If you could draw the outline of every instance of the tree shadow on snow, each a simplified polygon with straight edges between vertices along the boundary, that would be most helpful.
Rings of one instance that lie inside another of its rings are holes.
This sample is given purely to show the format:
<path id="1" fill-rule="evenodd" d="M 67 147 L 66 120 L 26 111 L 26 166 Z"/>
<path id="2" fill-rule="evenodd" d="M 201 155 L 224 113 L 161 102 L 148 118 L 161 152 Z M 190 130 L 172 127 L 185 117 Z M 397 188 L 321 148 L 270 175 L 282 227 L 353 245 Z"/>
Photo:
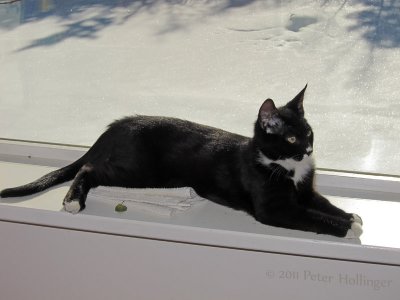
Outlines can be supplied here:
<path id="1" fill-rule="evenodd" d="M 349 27 L 349 31 L 356 31 L 361 32 L 364 39 L 374 48 L 394 48 L 400 46 L 400 1 L 396 0 L 356 0 L 365 6 L 365 9 L 348 15 L 348 18 L 356 21 L 355 24 Z"/>
<path id="2" fill-rule="evenodd" d="M 36 23 L 48 18 L 56 19 L 57 22 L 61 23 L 62 29 L 44 37 L 33 40 L 27 45 L 17 50 L 17 52 L 23 51 L 39 47 L 47 47 L 55 45 L 71 38 L 95 39 L 99 37 L 99 33 L 109 26 L 117 26 L 123 24 L 140 12 L 146 11 L 153 14 L 162 4 L 169 19 L 164 28 L 158 33 L 161 34 L 180 29 L 185 26 L 190 24 L 191 20 L 179 21 L 179 5 L 192 5 L 196 4 L 196 0 L 67 0 L 13 0 L 0 3 L 0 29 L 6 29 L 11 30 L 22 24 Z M 210 8 L 220 12 L 226 9 L 246 6 L 257 0 L 227 0 L 225 1 L 205 1 L 204 3 Z M 203 11 L 203 16 L 200 15 L 196 20 L 201 22 L 201 18 L 205 16 Z M 279 2 L 279 0 L 271 0 L 275 2 Z"/>
<path id="3" fill-rule="evenodd" d="M 152 13 L 156 12 L 163 5 L 168 18 L 159 34 L 163 34 L 181 29 L 193 22 L 201 22 L 208 14 L 201 9 L 198 17 L 181 20 L 180 9 L 182 5 L 195 7 L 197 0 L 67 0 L 14 0 L 7 4 L 0 5 L 0 29 L 12 29 L 21 24 L 35 23 L 48 18 L 53 18 L 62 24 L 62 29 L 44 37 L 33 40 L 27 45 L 16 51 L 22 51 L 34 48 L 51 46 L 72 38 L 96 39 L 102 31 L 108 27 L 121 25 L 139 13 L 145 11 Z M 374 48 L 392 48 L 400 46 L 400 0 L 354 0 L 351 4 L 358 3 L 365 5 L 363 10 L 348 14 L 348 18 L 354 20 L 354 25 L 348 27 L 349 31 L 361 32 L 364 39 Z M 218 14 L 230 9 L 244 7 L 253 3 L 258 0 L 233 0 L 217 1 L 205 0 L 200 3 L 206 5 L 209 14 Z M 281 5 L 286 2 L 282 0 L 270 0 L 262 2 L 266 8 Z M 344 0 L 341 8 L 349 1 Z M 323 6 L 332 0 L 325 0 Z M 289 3 L 293 0 L 285 0 Z"/>

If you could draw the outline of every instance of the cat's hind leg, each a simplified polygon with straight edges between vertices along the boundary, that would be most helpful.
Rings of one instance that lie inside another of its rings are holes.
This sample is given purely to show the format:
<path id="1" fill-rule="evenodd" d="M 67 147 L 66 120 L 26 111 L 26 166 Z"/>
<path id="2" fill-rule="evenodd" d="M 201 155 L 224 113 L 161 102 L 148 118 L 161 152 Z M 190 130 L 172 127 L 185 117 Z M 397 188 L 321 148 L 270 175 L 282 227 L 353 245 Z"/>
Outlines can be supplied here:
<path id="1" fill-rule="evenodd" d="M 92 187 L 98 186 L 95 179 L 93 166 L 89 164 L 85 164 L 79 171 L 76 175 L 70 188 L 68 192 L 63 201 L 64 209 L 69 212 L 75 214 L 84 209 L 85 205 L 86 198 L 89 191 Z"/>

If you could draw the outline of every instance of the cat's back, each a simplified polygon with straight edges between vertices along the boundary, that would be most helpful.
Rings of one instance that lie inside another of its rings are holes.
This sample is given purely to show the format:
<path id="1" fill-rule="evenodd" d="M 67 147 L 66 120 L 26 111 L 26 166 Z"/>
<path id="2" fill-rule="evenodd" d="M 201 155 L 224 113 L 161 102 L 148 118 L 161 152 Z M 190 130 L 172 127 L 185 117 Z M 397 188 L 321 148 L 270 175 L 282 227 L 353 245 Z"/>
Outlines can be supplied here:
<path id="1" fill-rule="evenodd" d="M 109 130 L 120 132 L 127 134 L 145 136 L 150 136 L 159 140 L 160 141 L 167 139 L 192 139 L 202 140 L 203 142 L 210 141 L 217 141 L 220 143 L 238 143 L 247 142 L 249 138 L 214 127 L 193 122 L 177 118 L 170 117 L 156 116 L 136 115 L 123 118 L 114 122 L 109 126 Z"/>
<path id="2" fill-rule="evenodd" d="M 224 181 L 227 174 L 235 174 L 238 168 L 242 151 L 250 140 L 249 138 L 216 128 L 176 118 L 138 115 L 124 118 L 113 122 L 88 151 L 87 160 L 105 171 L 100 174 L 114 183 L 125 186 L 138 187 L 168 187 L 191 186 L 204 196 L 209 195 L 208 188 L 215 186 L 216 182 Z M 231 175 L 231 180 L 238 177 Z"/>

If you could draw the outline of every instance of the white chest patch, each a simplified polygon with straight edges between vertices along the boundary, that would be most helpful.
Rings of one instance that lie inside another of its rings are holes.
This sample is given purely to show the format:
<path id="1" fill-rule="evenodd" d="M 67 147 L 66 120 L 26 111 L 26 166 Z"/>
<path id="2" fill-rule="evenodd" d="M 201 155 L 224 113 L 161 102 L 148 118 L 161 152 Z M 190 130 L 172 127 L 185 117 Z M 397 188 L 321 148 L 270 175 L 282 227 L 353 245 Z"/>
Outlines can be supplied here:
<path id="1" fill-rule="evenodd" d="M 284 168 L 289 171 L 294 171 L 294 176 L 290 177 L 294 182 L 297 187 L 298 183 L 303 181 L 311 169 L 314 168 L 314 160 L 312 156 L 305 155 L 301 161 L 297 161 L 291 158 L 286 159 L 272 160 L 268 158 L 260 152 L 259 161 L 262 165 L 268 166 L 271 164 L 278 164 Z"/>

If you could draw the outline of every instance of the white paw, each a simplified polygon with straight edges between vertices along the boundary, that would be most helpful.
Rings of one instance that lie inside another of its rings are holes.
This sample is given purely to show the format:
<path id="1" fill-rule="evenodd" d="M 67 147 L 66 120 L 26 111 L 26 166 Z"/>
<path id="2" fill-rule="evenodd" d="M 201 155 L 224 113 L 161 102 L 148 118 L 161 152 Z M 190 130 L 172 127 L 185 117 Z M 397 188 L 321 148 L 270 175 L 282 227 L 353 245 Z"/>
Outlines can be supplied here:
<path id="1" fill-rule="evenodd" d="M 363 225 L 363 222 L 360 216 L 356 214 L 352 214 L 353 218 L 352 216 L 352 221 L 358 223 L 358 224 Z"/>
<path id="2" fill-rule="evenodd" d="M 73 201 L 65 202 L 64 205 L 64 209 L 68 212 L 72 213 L 73 214 L 77 214 L 81 209 L 81 207 L 78 200 L 71 200 Z"/>
<path id="3" fill-rule="evenodd" d="M 359 223 L 355 222 L 353 222 L 351 228 L 352 229 L 349 229 L 345 237 L 345 238 L 350 239 L 355 239 L 360 237 L 363 232 L 362 227 Z"/>

